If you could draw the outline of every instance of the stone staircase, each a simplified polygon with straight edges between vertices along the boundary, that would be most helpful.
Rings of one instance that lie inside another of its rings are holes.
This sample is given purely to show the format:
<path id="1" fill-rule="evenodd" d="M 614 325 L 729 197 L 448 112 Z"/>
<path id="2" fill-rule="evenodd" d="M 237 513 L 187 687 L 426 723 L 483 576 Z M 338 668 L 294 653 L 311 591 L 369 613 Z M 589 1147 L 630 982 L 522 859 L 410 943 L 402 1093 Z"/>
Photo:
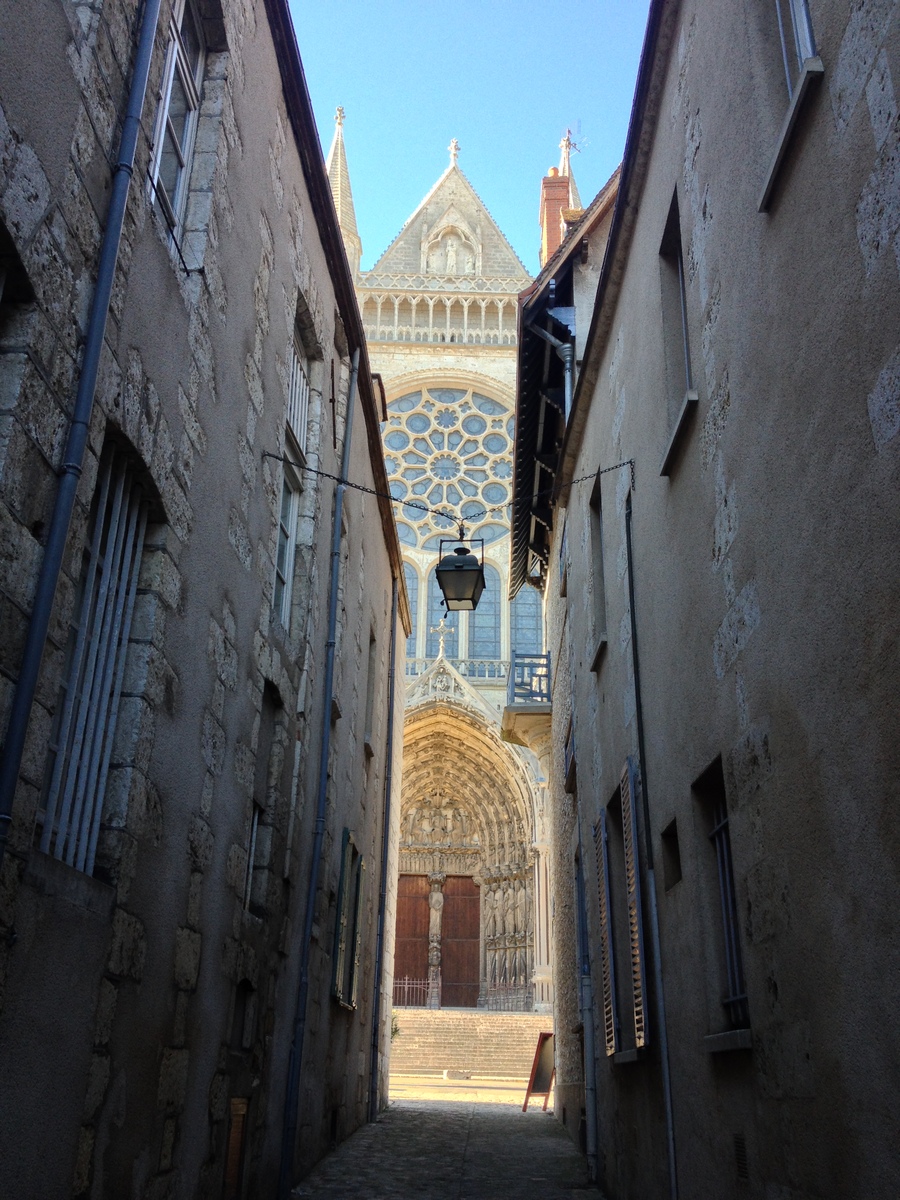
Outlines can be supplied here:
<path id="1" fill-rule="evenodd" d="M 474 1078 L 514 1079 L 527 1081 L 530 1075 L 539 1033 L 553 1029 L 551 1015 L 515 1012 L 493 1012 L 471 1009 L 394 1008 L 393 1012 L 400 1029 L 391 1046 L 390 1072 L 396 1075 L 440 1075 L 446 1072 L 470 1074 Z"/>

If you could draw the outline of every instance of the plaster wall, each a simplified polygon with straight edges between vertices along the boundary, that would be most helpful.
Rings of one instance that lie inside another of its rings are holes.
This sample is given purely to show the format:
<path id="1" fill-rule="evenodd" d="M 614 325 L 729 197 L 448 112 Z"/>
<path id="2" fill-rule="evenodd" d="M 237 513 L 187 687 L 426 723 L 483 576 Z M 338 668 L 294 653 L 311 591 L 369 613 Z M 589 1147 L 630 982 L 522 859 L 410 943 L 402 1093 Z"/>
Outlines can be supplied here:
<path id="1" fill-rule="evenodd" d="M 896 245 L 900 221 L 896 190 L 887 184 L 899 137 L 895 96 L 900 34 L 896 5 L 869 3 L 853 8 L 823 1 L 809 6 L 825 77 L 806 96 L 765 214 L 756 210 L 788 104 L 777 28 L 768 6 L 727 5 L 714 24 L 691 2 L 665 9 L 641 152 L 648 157 L 632 240 L 600 343 L 584 436 L 569 446 L 571 478 L 633 457 L 634 583 L 646 741 L 644 774 L 659 910 L 680 1196 L 887 1197 L 899 1188 L 888 1098 L 898 1049 L 890 1010 L 898 968 L 893 922 L 897 853 L 896 657 L 890 647 L 900 572 L 895 494 L 898 468 L 897 360 L 900 326 Z M 638 751 L 624 522 L 630 480 L 624 471 L 605 476 L 601 490 L 607 651 L 593 672 L 589 488 L 573 488 L 565 515 L 569 553 L 567 597 L 548 594 L 551 628 L 560 629 L 562 604 L 573 632 L 571 694 L 576 716 L 578 789 L 587 826 L 615 791 L 625 757 Z M 601 1012 L 595 1019 L 602 1181 L 610 1197 L 667 1195 L 656 997 L 651 994 L 650 1047 L 644 1060 L 621 1064 L 604 1056 Z M 721 917 L 708 817 L 692 784 L 721 755 L 752 1047 L 725 1051 Z M 697 409 L 682 430 L 668 477 L 659 474 L 682 390 L 662 297 L 660 247 L 674 193 L 680 209 L 689 344 Z M 680 852 L 680 879 L 665 874 L 674 832 Z M 598 946 L 597 877 L 589 916 Z M 554 703 L 555 739 L 568 717 Z M 596 955 L 593 994 L 602 995 Z"/>

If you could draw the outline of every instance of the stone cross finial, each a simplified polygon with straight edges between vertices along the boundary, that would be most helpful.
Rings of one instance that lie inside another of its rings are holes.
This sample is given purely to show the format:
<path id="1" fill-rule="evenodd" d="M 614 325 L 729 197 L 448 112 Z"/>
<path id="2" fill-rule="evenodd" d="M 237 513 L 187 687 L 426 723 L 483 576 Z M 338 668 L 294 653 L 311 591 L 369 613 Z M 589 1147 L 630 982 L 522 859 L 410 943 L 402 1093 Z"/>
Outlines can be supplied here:
<path id="1" fill-rule="evenodd" d="M 335 115 L 334 120 L 339 128 L 343 127 L 345 116 L 345 111 L 343 106 L 338 106 Z"/>
<path id="2" fill-rule="evenodd" d="M 439 657 L 443 657 L 445 652 L 445 637 L 447 632 L 446 619 L 442 617 L 438 625 L 429 629 L 429 632 L 439 633 Z"/>
<path id="3" fill-rule="evenodd" d="M 450 153 L 450 165 L 454 167 L 457 163 L 460 147 L 458 140 L 453 138 L 448 148 Z"/>

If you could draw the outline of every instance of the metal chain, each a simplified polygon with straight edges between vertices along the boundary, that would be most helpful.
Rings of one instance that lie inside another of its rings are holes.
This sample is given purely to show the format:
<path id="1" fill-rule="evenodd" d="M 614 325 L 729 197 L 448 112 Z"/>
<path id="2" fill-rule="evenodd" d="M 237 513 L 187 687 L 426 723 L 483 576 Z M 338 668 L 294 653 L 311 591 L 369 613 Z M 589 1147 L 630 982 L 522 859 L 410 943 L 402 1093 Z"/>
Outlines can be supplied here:
<path id="1" fill-rule="evenodd" d="M 364 485 L 345 480 L 335 474 L 293 461 L 285 456 L 263 451 L 263 457 L 281 461 L 299 471 L 305 471 L 334 481 L 352 489 L 380 498 L 389 500 L 392 504 L 439 516 L 462 528 L 463 524 L 460 518 L 445 510 L 431 507 L 418 500 L 403 500 Z M 514 508 L 519 504 L 530 504 L 539 497 L 552 494 L 553 488 L 547 488 L 519 501 L 514 500 L 503 505 L 482 508 L 468 514 L 464 520 L 472 522 L 493 513 L 501 513 Z M 564 485 L 567 490 L 578 484 L 593 481 L 599 476 L 626 467 L 630 468 L 630 489 L 635 491 L 635 460 L 631 458 L 575 479 Z"/>

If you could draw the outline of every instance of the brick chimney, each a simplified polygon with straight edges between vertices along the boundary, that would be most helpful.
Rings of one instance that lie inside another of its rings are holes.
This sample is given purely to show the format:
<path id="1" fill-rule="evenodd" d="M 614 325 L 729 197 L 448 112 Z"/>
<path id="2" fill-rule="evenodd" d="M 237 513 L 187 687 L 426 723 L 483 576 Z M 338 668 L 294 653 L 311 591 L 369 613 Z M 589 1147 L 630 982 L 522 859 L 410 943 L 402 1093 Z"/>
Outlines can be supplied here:
<path id="1" fill-rule="evenodd" d="M 562 216 L 563 210 L 569 208 L 570 182 L 568 177 L 559 173 L 559 168 L 551 167 L 547 175 L 542 179 L 540 209 L 541 242 L 540 253 L 540 264 L 542 268 L 562 242 L 564 226 Z"/>

